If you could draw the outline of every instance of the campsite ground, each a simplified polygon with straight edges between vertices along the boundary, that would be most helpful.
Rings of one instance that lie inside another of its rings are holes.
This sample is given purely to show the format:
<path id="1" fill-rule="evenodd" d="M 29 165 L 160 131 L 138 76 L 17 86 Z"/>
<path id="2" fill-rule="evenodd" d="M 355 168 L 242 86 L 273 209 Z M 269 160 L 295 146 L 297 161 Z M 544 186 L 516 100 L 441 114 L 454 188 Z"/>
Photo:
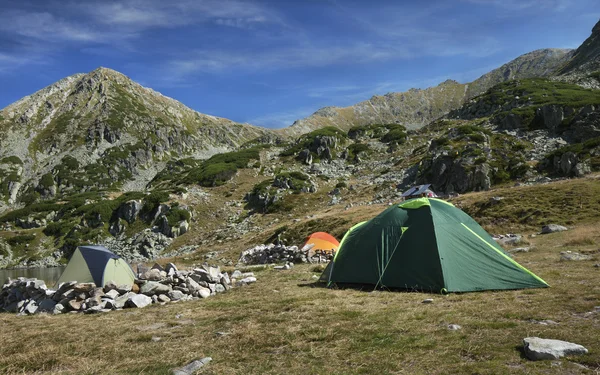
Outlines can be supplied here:
<path id="1" fill-rule="evenodd" d="M 483 374 L 514 373 L 592 373 L 600 371 L 600 349 L 597 344 L 600 331 L 600 311 L 592 312 L 600 302 L 600 269 L 593 266 L 600 261 L 560 261 L 560 252 L 566 249 L 598 255 L 600 228 L 593 223 L 565 232 L 528 238 L 532 251 L 515 255 L 515 259 L 547 281 L 552 287 L 543 289 L 439 295 L 347 289 L 333 290 L 317 287 L 311 277 L 318 274 L 318 265 L 297 266 L 288 271 L 265 270 L 257 272 L 258 283 L 204 300 L 94 315 L 72 315 L 19 317 L 7 314 L 0 315 L 0 372 L 10 374 L 118 374 L 165 374 L 172 368 L 206 356 L 214 358 L 201 372 L 205 374 L 345 374 L 349 373 L 366 374 L 472 373 Z M 555 361 L 530 362 L 522 356 L 522 339 L 529 336 L 560 339 L 582 344 L 590 350 L 588 355 Z M 454 332 L 448 329 L 447 324 L 459 324 L 463 329 Z M 551 320 L 559 324 L 542 325 L 533 321 Z M 433 304 L 422 304 L 424 298 L 433 298 Z"/>

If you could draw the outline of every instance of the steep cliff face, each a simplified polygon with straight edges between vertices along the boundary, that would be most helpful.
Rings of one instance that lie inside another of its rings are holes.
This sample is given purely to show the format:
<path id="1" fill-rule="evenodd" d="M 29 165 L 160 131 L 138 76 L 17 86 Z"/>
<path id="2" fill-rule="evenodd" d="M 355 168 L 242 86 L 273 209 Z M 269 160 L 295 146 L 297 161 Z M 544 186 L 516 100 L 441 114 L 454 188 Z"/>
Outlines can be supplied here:
<path id="1" fill-rule="evenodd" d="M 222 118 L 201 114 L 168 97 L 137 84 L 121 73 L 105 68 L 99 68 L 87 74 L 78 74 L 66 78 L 10 105 L 0 112 L 0 175 L 10 176 L 10 185 L 3 182 L 2 198 L 12 203 L 26 191 L 33 189 L 42 194 L 51 195 L 62 188 L 69 187 L 78 190 L 132 183 L 141 175 L 146 182 L 172 157 L 189 156 L 204 158 L 216 153 L 230 150 L 249 140 L 269 134 L 269 130 L 238 123 Z M 69 180 L 67 170 L 77 176 L 78 181 Z"/>
<path id="2" fill-rule="evenodd" d="M 584 41 L 581 46 L 576 49 L 571 58 L 565 65 L 561 67 L 558 73 L 562 75 L 568 75 L 576 73 L 591 73 L 600 70 L 600 21 L 593 27 L 591 36 Z"/>

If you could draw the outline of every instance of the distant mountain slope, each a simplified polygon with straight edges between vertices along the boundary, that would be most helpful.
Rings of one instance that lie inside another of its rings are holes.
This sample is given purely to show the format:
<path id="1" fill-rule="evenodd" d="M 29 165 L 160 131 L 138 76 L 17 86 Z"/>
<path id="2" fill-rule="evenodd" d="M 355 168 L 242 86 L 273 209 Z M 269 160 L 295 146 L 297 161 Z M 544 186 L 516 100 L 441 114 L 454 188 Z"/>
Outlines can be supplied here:
<path id="1" fill-rule="evenodd" d="M 65 157 L 73 157 L 77 162 L 83 177 L 90 180 L 88 188 L 98 185 L 99 180 L 103 188 L 113 184 L 120 186 L 145 171 L 145 181 L 152 177 L 163 161 L 186 155 L 206 157 L 215 153 L 233 149 L 251 139 L 270 133 L 269 130 L 199 113 L 174 100 L 134 82 L 124 75 L 108 68 L 99 68 L 87 74 L 77 74 L 66 78 L 10 105 L 0 112 L 0 179 L 3 185 L 0 194 L 12 201 L 23 191 L 22 184 L 40 190 L 38 180 L 42 175 L 50 173 L 58 186 L 56 167 L 61 165 Z M 64 188 L 70 187 L 63 181 Z"/>
<path id="2" fill-rule="evenodd" d="M 591 73 L 600 70 L 600 21 L 592 28 L 592 33 L 573 54 L 571 59 L 562 67 L 560 69 L 558 73 L 562 75 L 566 75 L 576 73 Z"/>
<path id="3" fill-rule="evenodd" d="M 467 84 L 463 84 L 450 80 L 444 82 L 437 86 L 424 89 L 414 89 L 401 93 L 389 93 L 383 96 L 374 96 L 370 99 L 348 107 L 325 107 L 306 118 L 298 120 L 290 127 L 281 130 L 283 134 L 299 135 L 324 126 L 337 126 L 343 129 L 347 129 L 353 126 L 380 123 L 401 123 L 410 128 L 419 128 L 440 117 L 452 110 L 460 107 L 466 100 L 483 93 L 494 85 L 508 80 L 522 78 L 545 77 L 550 75 L 570 58 L 573 50 L 563 49 L 542 49 L 525 54 Z"/>
<path id="4" fill-rule="evenodd" d="M 309 117 L 297 121 L 290 127 L 282 130 L 283 134 L 299 135 L 321 127 L 333 125 L 345 129 L 358 125 L 364 125 L 378 123 L 392 123 L 401 122 L 409 128 L 420 128 L 436 118 L 459 106 L 464 102 L 466 86 L 455 81 L 448 80 L 437 86 L 425 89 L 414 89 L 401 93 L 389 93 L 382 96 L 377 95 L 366 101 L 361 102 L 352 106 L 343 108 L 337 107 L 326 107 L 319 110 Z"/>
<path id="5" fill-rule="evenodd" d="M 513 60 L 490 72 L 483 75 L 474 81 L 470 83 L 467 92 L 468 99 L 484 93 L 485 91 L 499 83 L 514 79 L 520 79 L 542 77 L 547 77 L 551 75 L 564 64 L 573 56 L 573 50 L 567 49 L 540 49 L 520 56 Z"/>

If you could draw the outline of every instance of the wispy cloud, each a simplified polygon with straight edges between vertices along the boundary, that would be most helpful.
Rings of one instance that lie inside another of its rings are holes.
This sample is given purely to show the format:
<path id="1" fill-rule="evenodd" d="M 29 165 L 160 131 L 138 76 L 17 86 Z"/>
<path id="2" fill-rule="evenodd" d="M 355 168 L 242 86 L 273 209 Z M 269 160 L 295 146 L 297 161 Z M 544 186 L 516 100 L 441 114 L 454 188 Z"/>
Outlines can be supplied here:
<path id="1" fill-rule="evenodd" d="M 481 5 L 489 5 L 513 11 L 534 10 L 538 11 L 541 9 L 546 9 L 560 12 L 567 8 L 573 2 L 570 0 L 462 0 L 471 3 Z"/>
<path id="2" fill-rule="evenodd" d="M 97 32 L 85 25 L 65 20 L 47 12 L 27 12 L 15 11 L 2 12 L 0 16 L 0 29 L 6 33 L 15 34 L 26 37 L 47 41 L 77 41 L 84 42 L 97 41 L 102 39 L 101 34 Z"/>
<path id="3" fill-rule="evenodd" d="M 327 66 L 336 63 L 361 63 L 387 60 L 394 57 L 399 58 L 406 58 L 411 56 L 411 52 L 406 50 L 399 46 L 383 46 L 367 43 L 357 43 L 346 46 L 301 46 L 267 50 L 259 52 L 254 50 L 238 51 L 215 50 L 211 51 L 196 51 L 187 56 L 168 62 L 167 67 L 174 77 L 183 77 L 190 74 L 199 73 L 212 73 L 231 69 L 256 70 L 268 68 L 272 69 Z"/>
<path id="4" fill-rule="evenodd" d="M 261 116 L 249 119 L 247 122 L 254 125 L 271 128 L 280 128 L 288 126 L 297 120 L 302 118 L 307 117 L 313 113 L 316 109 L 313 107 L 304 107 L 304 108 L 287 111 L 274 112 Z"/>
<path id="5" fill-rule="evenodd" d="M 210 22 L 218 25 L 241 28 L 248 28 L 258 24 L 273 23 L 282 23 L 281 18 L 277 13 L 256 3 L 231 0 L 206 0 L 202 1 L 188 0 L 182 0 L 174 2 L 168 2 L 157 0 L 127 0 L 123 1 L 107 1 L 81 5 L 79 8 L 95 19 L 97 23 L 123 27 L 134 30 L 140 31 L 151 28 L 171 28 L 180 26 Z"/>

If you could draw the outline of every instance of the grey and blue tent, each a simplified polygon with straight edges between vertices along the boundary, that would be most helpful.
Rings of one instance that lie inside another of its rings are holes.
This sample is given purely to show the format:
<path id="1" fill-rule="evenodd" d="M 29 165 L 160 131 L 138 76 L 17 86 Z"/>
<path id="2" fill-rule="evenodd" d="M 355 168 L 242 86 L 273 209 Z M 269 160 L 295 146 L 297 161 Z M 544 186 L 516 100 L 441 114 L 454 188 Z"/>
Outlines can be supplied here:
<path id="1" fill-rule="evenodd" d="M 135 279 L 135 275 L 131 267 L 121 258 L 103 246 L 79 246 L 73 254 L 67 266 L 57 282 L 57 285 L 62 282 L 75 281 L 82 283 L 95 283 L 100 288 L 110 281 L 114 282 L 118 285 L 132 285 Z"/>

